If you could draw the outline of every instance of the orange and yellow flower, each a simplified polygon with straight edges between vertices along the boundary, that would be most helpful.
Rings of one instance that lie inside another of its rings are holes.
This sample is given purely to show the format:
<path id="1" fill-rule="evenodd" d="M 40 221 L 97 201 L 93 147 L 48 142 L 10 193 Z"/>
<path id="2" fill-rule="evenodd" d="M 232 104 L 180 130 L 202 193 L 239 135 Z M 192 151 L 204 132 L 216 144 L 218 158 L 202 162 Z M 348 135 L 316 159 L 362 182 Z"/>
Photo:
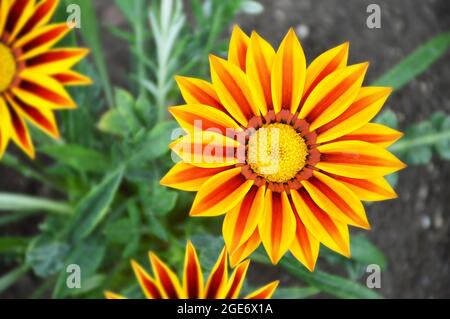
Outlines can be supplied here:
<path id="1" fill-rule="evenodd" d="M 224 248 L 221 253 L 207 280 L 205 286 L 201 266 L 195 248 L 189 240 L 186 246 L 183 277 L 181 283 L 173 271 L 153 253 L 151 251 L 149 256 L 154 276 L 153 278 L 136 262 L 132 260 L 132 266 L 135 274 L 144 294 L 147 299 L 238 299 L 250 263 L 249 259 L 238 264 L 229 278 L 228 273 L 228 258 L 226 249 Z M 274 281 L 251 293 L 244 298 L 249 299 L 270 299 L 278 285 L 278 281 Z M 125 297 L 108 291 L 104 293 L 108 299 L 125 299 Z"/>
<path id="2" fill-rule="evenodd" d="M 42 0 L 37 3 L 33 0 L 0 0 L 0 158 L 11 140 L 16 144 L 30 157 L 34 158 L 34 149 L 27 124 L 28 121 L 55 139 L 60 136 L 53 111 L 61 109 L 70 109 L 77 107 L 63 86 L 90 84 L 92 80 L 70 69 L 87 54 L 89 50 L 78 48 L 51 48 L 69 32 L 70 28 L 66 23 L 48 24 L 58 4 L 59 0 Z"/>
<path id="3" fill-rule="evenodd" d="M 212 83 L 200 79 L 184 77 L 176 78 L 187 105 L 169 108 L 172 114 L 188 134 L 169 145 L 182 160 L 174 166 L 162 180 L 161 184 L 183 190 L 197 192 L 190 216 L 215 216 L 226 214 L 223 224 L 223 234 L 232 264 L 236 264 L 251 254 L 262 243 L 274 265 L 289 251 L 310 270 L 314 269 L 321 243 L 344 256 L 350 256 L 349 225 L 366 229 L 370 228 L 362 201 L 377 201 L 395 198 L 396 194 L 384 177 L 406 166 L 386 149 L 401 137 L 401 133 L 383 125 L 370 122 L 382 107 L 392 90 L 387 87 L 362 86 L 368 63 L 347 65 L 349 44 L 345 43 L 327 51 L 316 58 L 307 66 L 302 46 L 292 29 L 288 32 L 277 51 L 254 31 L 250 37 L 235 26 L 230 43 L 228 60 L 211 55 L 210 60 Z"/>

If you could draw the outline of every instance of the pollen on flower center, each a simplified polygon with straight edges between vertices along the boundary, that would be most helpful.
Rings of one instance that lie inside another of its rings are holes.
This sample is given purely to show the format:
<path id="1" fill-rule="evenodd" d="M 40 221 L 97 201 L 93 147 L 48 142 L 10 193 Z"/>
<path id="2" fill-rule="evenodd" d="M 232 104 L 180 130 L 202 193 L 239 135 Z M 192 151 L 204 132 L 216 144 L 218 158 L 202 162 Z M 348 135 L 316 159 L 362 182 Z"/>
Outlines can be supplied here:
<path id="1" fill-rule="evenodd" d="M 0 93 L 8 89 L 14 78 L 16 74 L 16 62 L 13 54 L 9 48 L 0 42 L 0 59 L 1 63 L 0 64 Z"/>
<path id="2" fill-rule="evenodd" d="M 279 123 L 274 123 L 265 125 L 260 128 L 250 137 L 247 148 L 247 162 L 253 171 L 267 180 L 271 182 L 282 183 L 286 182 L 294 178 L 298 172 L 302 170 L 305 164 L 308 153 L 308 149 L 304 140 L 298 132 L 290 125 Z"/>

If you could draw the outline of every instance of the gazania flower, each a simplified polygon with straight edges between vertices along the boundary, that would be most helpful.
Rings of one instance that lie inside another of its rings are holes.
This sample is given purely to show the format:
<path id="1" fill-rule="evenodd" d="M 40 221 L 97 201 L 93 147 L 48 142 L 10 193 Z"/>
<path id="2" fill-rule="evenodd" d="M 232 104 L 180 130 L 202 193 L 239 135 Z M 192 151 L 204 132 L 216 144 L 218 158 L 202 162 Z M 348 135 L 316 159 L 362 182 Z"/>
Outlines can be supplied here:
<path id="1" fill-rule="evenodd" d="M 176 164 L 160 182 L 165 185 L 183 190 L 197 192 L 190 216 L 215 216 L 226 214 L 223 224 L 223 234 L 232 264 L 236 264 L 255 250 L 262 242 L 271 260 L 275 265 L 288 250 L 310 270 L 314 270 L 320 243 L 345 256 L 350 256 L 348 225 L 366 229 L 370 227 L 361 201 L 376 201 L 395 198 L 396 194 L 383 177 L 404 168 L 404 164 L 385 149 L 400 138 L 402 134 L 383 125 L 369 122 L 379 111 L 391 92 L 391 88 L 363 86 L 363 80 L 369 63 L 347 65 L 348 42 L 324 52 L 306 67 L 306 59 L 300 43 L 292 29 L 288 32 L 277 51 L 254 31 L 249 37 L 236 26 L 231 37 L 228 60 L 210 56 L 212 83 L 198 79 L 183 77 L 176 78 L 187 105 L 169 108 L 171 113 L 188 134 L 170 145 L 183 161 Z"/>
<path id="2" fill-rule="evenodd" d="M 151 251 L 149 256 L 154 276 L 152 277 L 136 262 L 132 260 L 132 267 L 145 296 L 150 299 L 238 299 L 249 265 L 249 259 L 237 265 L 230 277 L 228 277 L 228 257 L 225 247 L 222 251 L 205 284 L 201 267 L 195 248 L 189 240 L 186 247 L 183 278 L 181 283 L 175 273 L 153 253 Z M 245 299 L 270 299 L 276 288 L 279 282 L 275 281 L 249 294 Z M 107 299 L 123 299 L 126 297 L 110 292 L 105 293 Z"/>
<path id="3" fill-rule="evenodd" d="M 37 3 L 33 0 L 0 0 L 0 158 L 11 139 L 30 157 L 34 158 L 34 150 L 27 123 L 32 123 L 38 128 L 54 138 L 59 138 L 59 133 L 54 114 L 54 110 L 75 108 L 76 105 L 64 88 L 65 85 L 82 85 L 91 83 L 90 79 L 70 69 L 88 53 L 88 49 L 70 48 L 63 48 L 51 49 L 55 44 L 71 30 L 66 23 L 56 24 L 48 24 L 58 4 L 58 0 L 44 0 Z"/>

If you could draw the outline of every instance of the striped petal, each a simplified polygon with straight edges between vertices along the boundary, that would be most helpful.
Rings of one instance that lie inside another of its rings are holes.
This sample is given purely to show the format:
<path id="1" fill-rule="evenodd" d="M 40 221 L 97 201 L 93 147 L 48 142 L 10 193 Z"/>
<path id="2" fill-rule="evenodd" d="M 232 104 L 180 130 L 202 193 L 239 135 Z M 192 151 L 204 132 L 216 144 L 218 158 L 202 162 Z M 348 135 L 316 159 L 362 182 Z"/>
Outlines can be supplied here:
<path id="1" fill-rule="evenodd" d="M 335 179 L 328 176 L 317 171 L 313 171 L 313 177 L 307 180 L 301 182 L 310 196 L 320 208 L 324 210 L 329 216 L 343 223 L 366 229 L 370 229 L 363 205 L 357 196 L 346 186 Z"/>
<path id="2" fill-rule="evenodd" d="M 384 177 L 380 177 L 369 179 L 358 179 L 340 176 L 334 175 L 332 176 L 344 184 L 356 194 L 361 200 L 368 201 L 380 201 L 390 199 L 397 198 L 397 194 Z"/>
<path id="3" fill-rule="evenodd" d="M 262 287 L 245 297 L 245 299 L 270 299 L 278 286 L 279 282 L 280 281 L 275 281 L 271 283 Z"/>
<path id="4" fill-rule="evenodd" d="M 330 74 L 338 69 L 346 66 L 347 64 L 349 44 L 350 43 L 346 42 L 321 54 L 314 60 L 311 63 L 308 67 L 306 73 L 304 92 L 301 105 L 303 105 L 306 100 L 309 96 L 312 91 L 322 80 Z"/>
<path id="5" fill-rule="evenodd" d="M 261 242 L 259 231 L 260 230 L 256 229 L 255 230 L 248 240 L 245 242 L 238 248 L 232 253 L 230 255 L 230 263 L 232 267 L 234 267 L 245 259 L 256 250 L 259 246 Z"/>
<path id="6" fill-rule="evenodd" d="M 11 135 L 11 117 L 6 103 L 3 97 L 0 94 L 0 159 L 1 159 L 4 152 L 8 145 Z"/>
<path id="7" fill-rule="evenodd" d="M 75 71 L 69 70 L 60 72 L 57 73 L 52 75 L 52 78 L 59 82 L 61 85 L 66 86 L 75 86 L 90 85 L 93 83 L 91 79 L 90 78 Z"/>
<path id="8" fill-rule="evenodd" d="M 205 290 L 205 299 L 223 299 L 226 295 L 227 291 L 228 271 L 228 266 L 226 250 L 224 247 L 217 261 L 212 270 L 207 282 Z"/>
<path id="9" fill-rule="evenodd" d="M 248 36 L 236 25 L 234 25 L 230 41 L 228 55 L 228 61 L 229 61 L 237 66 L 245 72 L 246 70 L 246 58 L 248 46 L 250 41 Z"/>
<path id="10" fill-rule="evenodd" d="M 304 189 L 300 189 L 299 191 L 291 191 L 291 197 L 302 222 L 315 238 L 329 248 L 347 257 L 350 257 L 350 244 L 349 233 L 347 225 L 333 219 L 324 211 L 319 207 Z"/>
<path id="11" fill-rule="evenodd" d="M 39 73 L 36 73 L 26 70 L 19 74 L 22 80 L 19 86 L 11 89 L 12 91 L 20 100 L 25 101 L 30 105 L 38 108 L 61 109 L 67 108 L 72 109 L 76 107 L 75 103 L 62 85 L 52 78 Z"/>
<path id="12" fill-rule="evenodd" d="M 123 296 L 109 291 L 105 291 L 104 294 L 106 299 L 114 300 L 127 299 L 127 298 Z"/>
<path id="13" fill-rule="evenodd" d="M 54 13 L 59 2 L 58 0 L 42 0 L 35 8 L 33 13 L 24 26 L 17 37 L 20 38 L 24 35 L 30 32 L 34 29 L 45 24 L 50 20 Z"/>
<path id="14" fill-rule="evenodd" d="M 9 110 L 11 121 L 11 138 L 30 158 L 34 159 L 35 155 L 34 147 L 30 136 L 28 128 L 24 120 L 20 115 L 15 109 L 12 105 Z"/>
<path id="15" fill-rule="evenodd" d="M 181 287 L 178 279 L 174 272 L 167 267 L 154 253 L 150 252 L 149 256 L 153 271 L 156 280 L 159 284 L 161 288 L 161 292 L 164 298 L 173 299 L 180 299 L 184 297 L 183 291 Z"/>
<path id="16" fill-rule="evenodd" d="M 253 99 L 247 80 L 246 74 L 237 66 L 225 60 L 210 54 L 211 75 L 213 84 L 221 102 L 227 110 L 238 122 L 244 126 L 247 126 L 249 119 L 256 115 L 257 117 L 259 114 L 259 109 Z"/>
<path id="17" fill-rule="evenodd" d="M 65 36 L 70 30 L 70 29 L 66 23 L 47 25 L 40 28 L 35 31 L 29 33 L 19 40 L 14 44 L 14 48 L 20 48 L 23 53 L 20 58 L 21 62 L 22 61 L 29 59 L 44 52 L 50 48 Z"/>
<path id="18" fill-rule="evenodd" d="M 185 260 L 184 269 L 183 284 L 185 295 L 188 299 L 199 299 L 203 297 L 203 276 L 201 268 L 195 248 L 189 240 L 186 246 Z"/>
<path id="19" fill-rule="evenodd" d="M 9 44 L 13 43 L 17 36 L 31 16 L 33 14 L 35 1 L 33 0 L 21 0 L 19 1 L 13 1 L 10 8 L 8 19 L 6 25 L 6 30 L 9 32 L 8 43 Z"/>
<path id="20" fill-rule="evenodd" d="M 339 69 L 332 73 L 319 83 L 309 96 L 300 111 L 299 118 L 306 119 L 311 123 L 310 129 L 314 130 L 323 125 L 331 121 L 343 113 L 354 101 L 361 87 L 366 72 L 368 67 L 368 63 L 363 63 Z"/>
<path id="21" fill-rule="evenodd" d="M 378 123 L 368 123 L 362 127 L 352 132 L 337 139 L 334 141 L 354 140 L 358 140 L 376 144 L 384 148 L 386 148 L 390 146 L 400 139 L 403 135 L 403 133 Z"/>
<path id="22" fill-rule="evenodd" d="M 246 180 L 241 173 L 241 167 L 227 170 L 212 177 L 204 183 L 198 192 L 194 200 L 190 213 L 191 216 L 216 216 L 221 215 L 229 211 L 237 205 L 245 196 L 249 191 L 253 184 L 253 180 Z"/>
<path id="23" fill-rule="evenodd" d="M 359 92 L 354 102 L 339 116 L 317 130 L 318 135 L 317 142 L 322 143 L 330 141 L 356 130 L 360 128 L 370 121 L 380 110 L 392 91 L 392 88 L 378 87 L 362 87 Z"/>
<path id="24" fill-rule="evenodd" d="M 186 135 L 168 145 L 185 163 L 200 167 L 210 168 L 230 166 L 235 164 L 239 161 L 236 157 L 238 142 L 232 139 L 217 133 L 208 131 L 201 131 L 191 135 Z"/>
<path id="25" fill-rule="evenodd" d="M 189 133 L 193 134 L 195 130 L 205 130 L 216 131 L 222 135 L 231 136 L 234 131 L 241 131 L 240 126 L 229 116 L 223 112 L 213 107 L 201 104 L 190 104 L 182 106 L 169 107 L 169 111 L 174 117 L 182 128 L 186 130 Z"/>
<path id="26" fill-rule="evenodd" d="M 39 72 L 39 73 L 51 75 L 60 73 L 62 71 L 66 71 L 68 70 L 82 59 L 89 53 L 89 49 L 81 48 L 63 48 L 59 49 L 55 49 L 46 51 L 36 56 L 27 60 L 27 67 L 30 71 Z"/>
<path id="27" fill-rule="evenodd" d="M 148 274 L 138 263 L 133 260 L 131 263 L 133 270 L 143 292 L 147 299 L 162 299 L 163 295 L 160 287 L 158 283 L 148 275 Z"/>
<path id="28" fill-rule="evenodd" d="M 305 226 L 301 220 L 294 204 L 290 198 L 291 203 L 291 207 L 294 213 L 296 221 L 296 230 L 294 239 L 290 247 L 290 251 L 296 259 L 297 259 L 309 270 L 313 273 L 319 253 L 320 243 L 313 235 Z"/>
<path id="29" fill-rule="evenodd" d="M 269 109 L 273 109 L 272 95 L 271 90 L 271 71 L 275 54 L 275 52 L 272 46 L 255 32 L 252 32 L 246 60 L 246 71 L 249 85 L 254 97 L 255 101 L 259 107 L 262 114 L 264 117 Z"/>
<path id="30" fill-rule="evenodd" d="M 242 286 L 244 282 L 245 278 L 250 262 L 250 260 L 246 260 L 238 265 L 234 271 L 229 281 L 227 295 L 226 293 L 225 299 L 237 299 L 241 290 Z"/>
<path id="31" fill-rule="evenodd" d="M 211 106 L 228 114 L 228 111 L 224 108 L 219 99 L 212 84 L 200 79 L 193 78 L 187 77 L 176 76 L 175 79 L 179 87 L 184 100 L 188 104 L 202 104 Z"/>
<path id="32" fill-rule="evenodd" d="M 8 19 L 8 15 L 10 7 L 10 1 L 0 1 L 0 35 L 2 35 L 4 30 L 6 26 L 6 23 Z"/>
<path id="33" fill-rule="evenodd" d="M 295 230 L 296 224 L 294 215 L 286 193 L 277 193 L 273 192 L 268 188 L 265 196 L 264 213 L 259 225 L 259 232 L 264 246 L 273 264 L 277 264 L 279 261 L 288 250 L 295 236 Z"/>
<path id="34" fill-rule="evenodd" d="M 373 144 L 361 141 L 341 141 L 319 146 L 318 149 L 321 153 L 321 160 L 316 167 L 329 173 L 353 178 L 368 179 L 387 175 L 406 167 L 403 163 L 388 151 L 381 147 Z"/>
<path id="35" fill-rule="evenodd" d="M 282 109 L 287 109 L 294 113 L 296 112 L 299 106 L 303 92 L 306 74 L 306 61 L 304 53 L 300 43 L 293 29 L 291 28 L 283 40 L 275 56 L 271 72 L 271 87 L 273 102 L 273 108 L 277 114 Z"/>
<path id="36" fill-rule="evenodd" d="M 227 247 L 228 252 L 231 254 L 249 239 L 257 228 L 259 220 L 260 220 L 264 211 L 264 201 L 265 187 L 264 185 L 260 187 L 252 186 L 250 190 L 239 204 L 232 208 L 225 216 L 223 224 L 223 237 Z"/>
<path id="37" fill-rule="evenodd" d="M 228 169 L 227 167 L 209 168 L 203 168 L 194 166 L 183 162 L 179 162 L 171 168 L 171 170 L 161 179 L 160 183 L 162 185 L 186 191 L 198 191 L 203 184 L 205 182 L 211 177 L 223 171 Z"/>
<path id="38" fill-rule="evenodd" d="M 28 120 L 51 137 L 55 139 L 59 138 L 59 133 L 55 117 L 52 110 L 47 109 L 43 107 L 39 108 L 34 107 L 18 99 L 7 96 L 8 102 L 16 111 L 23 118 Z"/>

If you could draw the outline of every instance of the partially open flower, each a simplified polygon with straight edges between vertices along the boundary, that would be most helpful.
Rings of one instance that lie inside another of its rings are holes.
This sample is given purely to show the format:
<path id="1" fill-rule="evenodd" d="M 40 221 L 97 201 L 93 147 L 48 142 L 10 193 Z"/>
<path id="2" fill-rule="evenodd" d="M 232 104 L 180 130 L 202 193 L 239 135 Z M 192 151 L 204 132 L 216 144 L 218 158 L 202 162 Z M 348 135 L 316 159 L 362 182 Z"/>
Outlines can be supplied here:
<path id="1" fill-rule="evenodd" d="M 381 124 L 369 123 L 379 111 L 391 92 L 391 88 L 363 86 L 363 80 L 369 63 L 347 65 L 348 42 L 324 52 L 307 66 L 302 47 L 293 30 L 288 32 L 277 51 L 254 31 L 250 38 L 235 26 L 230 43 L 228 61 L 215 56 L 210 57 L 212 84 L 200 79 L 177 77 L 177 81 L 187 105 L 170 108 L 171 113 L 188 134 L 170 145 L 182 159 L 160 182 L 165 185 L 183 190 L 198 192 L 190 212 L 190 216 L 215 216 L 226 214 L 223 226 L 223 234 L 232 264 L 238 263 L 254 251 L 261 242 L 275 265 L 288 250 L 310 270 L 314 270 L 320 243 L 345 256 L 350 256 L 349 225 L 366 229 L 370 228 L 361 200 L 374 201 L 396 198 L 396 194 L 383 177 L 406 166 L 385 148 L 398 140 L 403 134 Z"/>
<path id="2" fill-rule="evenodd" d="M 59 133 L 54 114 L 54 110 L 76 108 L 75 104 L 63 86 L 90 84 L 92 80 L 70 69 L 90 51 L 83 48 L 61 48 L 53 49 L 51 48 L 71 30 L 66 23 L 54 24 L 48 24 L 58 4 L 59 0 L 43 0 L 36 4 L 36 0 L 0 0 L 0 157 L 2 156 L 11 139 L 30 157 L 34 157 L 34 149 L 30 135 L 27 122 L 31 123 L 52 137 L 58 139 Z"/>
<path id="3" fill-rule="evenodd" d="M 149 254 L 154 276 L 150 276 L 141 266 L 132 260 L 132 266 L 138 281 L 145 295 L 149 299 L 238 299 L 249 265 L 249 259 L 236 266 L 230 277 L 228 275 L 228 257 L 225 247 L 222 251 L 205 284 L 201 267 L 195 248 L 191 242 L 187 242 L 184 266 L 184 272 L 182 282 L 180 282 L 175 273 L 153 253 Z M 276 288 L 279 282 L 275 281 L 251 293 L 244 298 L 248 299 L 270 299 Z M 126 297 L 110 292 L 105 293 L 107 299 L 123 299 Z"/>

